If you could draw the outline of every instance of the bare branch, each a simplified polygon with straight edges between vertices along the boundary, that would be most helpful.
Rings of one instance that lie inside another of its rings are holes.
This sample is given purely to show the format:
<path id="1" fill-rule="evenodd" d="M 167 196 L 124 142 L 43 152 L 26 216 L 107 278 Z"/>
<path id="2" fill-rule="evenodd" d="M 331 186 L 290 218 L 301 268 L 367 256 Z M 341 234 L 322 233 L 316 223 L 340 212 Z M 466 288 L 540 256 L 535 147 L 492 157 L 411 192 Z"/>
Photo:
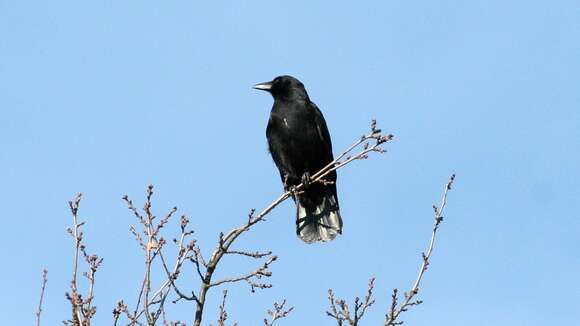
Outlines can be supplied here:
<path id="1" fill-rule="evenodd" d="M 446 184 L 440 206 L 433 206 L 435 214 L 431 237 L 427 250 L 422 253 L 422 262 L 419 273 L 410 291 L 405 293 L 403 302 L 399 305 L 398 300 L 398 290 L 394 289 L 391 299 L 390 309 L 386 315 L 384 325 L 389 326 L 400 325 L 404 322 L 397 320 L 402 312 L 406 311 L 411 307 L 423 303 L 419 300 L 413 300 L 418 293 L 420 284 L 426 270 L 429 265 L 429 260 L 433 252 L 437 231 L 443 219 L 443 212 L 447 202 L 447 196 L 448 192 L 451 188 L 456 175 L 452 175 Z M 336 299 L 331 288 L 328 292 L 328 297 L 330 304 L 330 308 L 327 312 L 327 315 L 335 319 L 338 326 L 342 326 L 345 322 L 352 326 L 356 326 L 363 317 L 367 309 L 374 304 L 375 301 L 373 297 L 374 277 L 369 282 L 367 294 L 362 302 L 357 296 L 354 305 L 354 313 L 351 317 L 349 306 L 344 299 Z"/>
<path id="2" fill-rule="evenodd" d="M 225 254 L 235 254 L 259 259 L 267 256 L 269 256 L 273 253 L 270 251 L 265 252 L 261 252 L 255 251 L 257 252 L 236 251 L 228 250 L 230 251 L 225 252 Z"/>
<path id="3" fill-rule="evenodd" d="M 284 201 L 304 191 L 305 185 L 300 184 L 286 191 L 257 214 L 255 210 L 251 210 L 244 224 L 220 235 L 212 253 L 207 260 L 203 258 L 202 252 L 188 227 L 189 221 L 184 215 L 180 220 L 181 233 L 178 239 L 172 239 L 178 250 L 175 260 L 168 261 L 167 251 L 163 251 L 166 241 L 160 234 L 178 210 L 175 206 L 159 219 L 154 214 L 152 208 L 153 185 L 147 187 L 146 200 L 142 209 L 137 209 L 126 194 L 123 198 L 128 208 L 138 221 L 139 229 L 131 226 L 130 230 L 144 253 L 144 274 L 134 310 L 130 311 L 124 301 L 119 301 L 113 311 L 114 326 L 122 319 L 127 319 L 126 325 L 156 325 L 161 317 L 164 325 L 186 325 L 181 322 L 167 322 L 165 314 L 165 304 L 171 292 L 177 296 L 173 303 L 181 300 L 192 301 L 197 305 L 193 325 L 200 326 L 209 289 L 228 283 L 244 282 L 250 285 L 252 292 L 273 286 L 262 281 L 272 276 L 270 265 L 278 258 L 270 251 L 248 250 L 236 250 L 230 249 L 240 236 L 265 219 L 268 214 Z M 104 260 L 96 255 L 87 253 L 83 240 L 82 223 L 77 216 L 82 196 L 79 192 L 69 203 L 74 225 L 66 230 L 74 239 L 73 269 L 69 292 L 65 294 L 72 307 L 72 318 L 63 322 L 66 326 L 90 326 L 97 309 L 94 305 L 95 274 Z M 452 175 L 447 183 L 439 206 L 433 206 L 435 216 L 430 241 L 426 250 L 422 255 L 422 263 L 418 274 L 410 290 L 400 300 L 397 288 L 392 292 L 390 308 L 385 317 L 384 326 L 391 326 L 403 324 L 399 320 L 401 313 L 423 302 L 416 299 L 425 272 L 428 268 L 434 248 L 437 232 L 443 220 L 443 212 L 447 203 L 447 196 L 456 176 Z M 393 139 L 392 135 L 382 133 L 373 119 L 370 132 L 362 136 L 330 163 L 310 177 L 309 183 L 333 184 L 325 179 L 330 173 L 355 161 L 368 158 L 371 153 L 384 153 L 383 145 Z M 329 308 L 327 315 L 335 319 L 338 325 L 357 326 L 367 311 L 375 302 L 373 291 L 375 278 L 370 278 L 365 298 L 356 297 L 353 305 L 348 305 L 345 300 L 336 299 L 332 290 L 328 290 Z M 245 274 L 212 280 L 221 260 L 226 255 L 236 255 L 260 260 L 258 268 Z M 186 263 L 192 263 L 191 269 L 199 276 L 201 283 L 198 291 L 183 291 L 178 288 L 177 281 Z M 270 317 L 263 320 L 265 326 L 272 326 L 278 320 L 286 317 L 294 308 L 285 309 L 286 300 L 273 303 L 273 310 L 266 311 Z M 81 255 L 88 267 L 87 271 L 82 273 L 87 282 L 86 295 L 79 292 L 79 259 Z M 217 322 L 219 326 L 224 326 L 228 318 L 226 307 L 227 290 L 224 289 Z M 43 270 L 43 279 L 40 298 L 36 314 L 37 326 L 39 326 L 45 289 L 47 282 L 47 271 Z M 152 276 L 155 263 L 162 266 L 166 279 L 155 285 Z"/>
<path id="4" fill-rule="evenodd" d="M 132 225 L 130 229 L 144 253 L 144 276 L 134 310 L 131 314 L 124 303 L 113 311 L 115 322 L 123 315 L 130 321 L 128 325 L 141 325 L 140 320 L 144 314 L 147 325 L 155 325 L 160 317 L 164 316 L 164 306 L 171 289 L 184 298 L 195 300 L 195 294 L 190 297 L 185 295 L 175 286 L 175 281 L 180 273 L 183 263 L 193 257 L 192 253 L 196 247 L 194 239 L 188 245 L 184 244 L 187 237 L 194 233 L 186 229 L 189 221 L 184 215 L 180 218 L 181 234 L 179 240 L 175 239 L 172 241 L 178 246 L 178 255 L 172 270 L 170 270 L 164 257 L 162 251 L 167 241 L 160 234 L 161 229 L 167 224 L 178 209 L 174 206 L 162 219 L 157 221 L 152 209 L 153 185 L 148 185 L 146 195 L 146 200 L 142 212 L 135 208 L 132 201 L 126 195 L 122 198 L 141 226 L 142 231 L 139 231 Z M 167 278 L 158 289 L 153 293 L 151 279 L 153 264 L 159 257 Z"/>
<path id="5" fill-rule="evenodd" d="M 418 293 L 420 288 L 420 284 L 425 272 L 430 264 L 429 260 L 433 251 L 437 233 L 440 225 L 443 220 L 443 212 L 447 202 L 447 195 L 452 186 L 455 179 L 455 174 L 453 174 L 445 185 L 443 195 L 439 206 L 433 205 L 434 213 L 435 214 L 431 237 L 427 250 L 428 251 L 422 253 L 422 261 L 417 278 L 409 292 L 404 293 L 404 299 L 400 305 L 398 305 L 398 293 L 397 288 L 393 290 L 391 305 L 389 311 L 386 315 L 384 325 L 387 326 L 393 326 L 402 324 L 404 322 L 397 320 L 401 313 L 408 310 L 409 307 L 421 304 L 423 302 L 419 300 L 414 300 L 414 298 Z"/>
<path id="6" fill-rule="evenodd" d="M 354 308 L 354 314 L 351 316 L 349 307 L 345 300 L 341 299 L 336 299 L 331 288 L 328 291 L 328 297 L 330 305 L 330 310 L 325 313 L 336 320 L 338 326 L 342 326 L 346 322 L 352 326 L 357 326 L 359 322 L 363 317 L 367 309 L 372 306 L 375 302 L 373 295 L 374 284 L 375 278 L 371 278 L 368 284 L 367 293 L 362 302 L 359 297 L 355 297 Z"/>
<path id="7" fill-rule="evenodd" d="M 284 299 L 280 302 L 274 302 L 273 304 L 274 310 L 267 310 L 268 315 L 270 316 L 270 320 L 269 321 L 266 317 L 263 321 L 265 326 L 273 326 L 277 320 L 287 317 L 287 315 L 293 311 L 294 307 L 289 307 L 291 308 L 285 309 L 284 307 L 286 303 L 286 299 Z"/>
<path id="8" fill-rule="evenodd" d="M 225 306 L 226 300 L 228 292 L 229 291 L 225 290 L 223 292 L 223 296 L 222 301 L 219 307 L 219 314 L 217 324 L 219 326 L 224 326 L 227 319 L 228 319 L 228 315 Z"/>
<path id="9" fill-rule="evenodd" d="M 45 289 L 47 282 L 47 274 L 48 272 L 45 268 L 42 272 L 42 283 L 40 297 L 38 307 L 36 313 L 36 326 L 40 326 L 40 319 L 42 310 L 42 306 L 44 297 Z"/>
<path id="10" fill-rule="evenodd" d="M 62 322 L 66 325 L 81 326 L 89 326 L 93 317 L 96 313 L 96 308 L 92 303 L 94 296 L 95 275 L 97 270 L 101 264 L 103 260 L 96 255 L 87 253 L 84 244 L 82 244 L 83 236 L 81 229 L 85 222 L 78 222 L 78 210 L 82 196 L 79 192 L 74 199 L 68 202 L 73 219 L 73 227 L 67 229 L 68 233 L 73 237 L 75 245 L 75 252 L 73 262 L 73 274 L 70 286 L 71 292 L 64 294 L 71 304 L 72 312 L 72 318 Z M 81 253 L 90 270 L 83 273 L 88 282 L 88 292 L 85 299 L 79 292 L 77 275 L 78 271 L 78 261 Z"/>
<path id="11" fill-rule="evenodd" d="M 334 294 L 331 288 L 328 291 L 328 298 L 330 303 L 330 307 L 331 311 L 327 311 L 327 315 L 334 318 L 337 322 L 337 326 L 342 326 L 345 319 L 343 316 L 343 314 L 339 313 L 339 311 L 338 307 L 340 307 L 340 305 L 335 298 Z"/>
<path id="12" fill-rule="evenodd" d="M 375 300 L 373 297 L 373 293 L 374 285 L 375 278 L 370 278 L 367 290 L 367 294 L 365 297 L 363 302 L 360 302 L 358 296 L 355 300 L 355 321 L 358 323 L 359 320 L 361 320 L 365 313 L 367 308 L 368 308 L 374 304 Z"/>
<path id="13" fill-rule="evenodd" d="M 144 254 L 144 274 L 134 309 L 130 311 L 126 303 L 121 300 L 113 310 L 113 318 L 115 326 L 123 319 L 127 319 L 126 325 L 155 325 L 160 317 L 165 325 L 181 325 L 181 322 L 167 322 L 164 306 L 170 292 L 177 294 L 176 302 L 182 299 L 195 302 L 196 306 L 194 325 L 200 325 L 207 294 L 210 289 L 227 283 L 247 282 L 252 290 L 270 288 L 271 284 L 261 281 L 273 275 L 268 267 L 278 258 L 269 251 L 235 250 L 230 249 L 237 238 L 260 222 L 278 205 L 289 198 L 303 191 L 305 185 L 301 184 L 286 191 L 257 214 L 255 210 L 251 210 L 245 223 L 225 234 L 220 234 L 218 242 L 209 258 L 205 260 L 195 239 L 186 239 L 194 233 L 187 229 L 189 221 L 184 215 L 180 220 L 181 234 L 179 239 L 172 239 L 178 249 L 176 260 L 170 264 L 162 251 L 166 243 L 160 232 L 166 226 L 177 211 L 175 206 L 159 220 L 152 211 L 153 185 L 148 185 L 143 209 L 137 209 L 128 196 L 122 196 L 127 207 L 137 220 L 137 227 L 131 226 L 130 230 Z M 81 228 L 84 222 L 78 222 L 78 208 L 82 197 L 79 193 L 69 204 L 74 224 L 68 231 L 74 240 L 75 248 L 71 286 L 71 293 L 66 295 L 72 306 L 72 319 L 63 322 L 67 325 L 80 326 L 89 326 L 97 308 L 93 306 L 95 275 L 103 259 L 87 253 L 82 243 L 83 235 Z M 334 160 L 310 178 L 310 183 L 320 182 L 327 185 L 333 182 L 324 179 L 328 174 L 356 160 L 366 159 L 371 152 L 384 153 L 382 145 L 392 139 L 393 135 L 383 135 L 373 119 L 370 133 L 361 137 Z M 261 265 L 249 273 L 212 281 L 215 272 L 224 255 L 235 255 L 262 260 Z M 193 264 L 192 268 L 200 278 L 201 283 L 198 292 L 181 291 L 176 283 L 184 265 L 189 262 Z M 88 282 L 88 292 L 85 298 L 79 293 L 77 276 L 79 260 L 81 253 L 88 266 L 88 271 L 83 274 Z M 284 310 L 285 301 L 274 304 L 274 310 L 268 312 L 271 317 L 271 321 L 265 321 L 265 325 L 271 325 L 277 320 L 285 317 L 293 308 Z M 155 262 L 161 265 L 167 278 L 154 291 L 152 275 Z M 364 302 L 355 301 L 355 320 L 362 318 L 366 309 L 373 303 L 370 291 Z M 227 317 L 225 310 L 225 294 L 220 315 L 222 325 Z M 39 305 L 38 320 L 39 324 L 41 306 Z"/>
<path id="14" fill-rule="evenodd" d="M 242 276 L 231 278 L 226 278 L 215 282 L 210 284 L 209 286 L 212 287 L 218 286 L 225 283 L 232 283 L 242 281 L 247 281 L 253 288 L 257 287 L 262 288 L 268 288 L 272 286 L 269 284 L 257 284 L 252 282 L 252 279 L 259 279 L 263 277 L 270 277 L 272 274 L 268 269 L 271 263 L 277 260 L 277 256 L 273 256 L 260 267 L 254 271 Z"/>
<path id="15" fill-rule="evenodd" d="M 302 183 L 285 192 L 272 202 L 259 213 L 255 216 L 255 211 L 251 210 L 248 216 L 247 222 L 243 225 L 233 229 L 225 235 L 220 234 L 219 241 L 210 258 L 205 265 L 206 269 L 198 295 L 197 309 L 195 315 L 194 325 L 197 326 L 201 325 L 206 295 L 210 288 L 223 283 L 231 282 L 227 279 L 213 283 L 211 281 L 214 273 L 222 257 L 228 252 L 230 247 L 237 238 L 252 227 L 265 219 L 266 215 L 281 203 L 304 189 L 304 184 Z M 349 164 L 355 160 L 366 159 L 371 152 L 384 153 L 382 145 L 392 140 L 394 136 L 382 134 L 381 130 L 376 128 L 376 120 L 371 121 L 371 131 L 366 135 L 364 135 L 326 166 L 311 177 L 310 183 L 318 182 L 323 183 L 329 182 L 323 178 L 330 173 Z M 246 280 L 252 287 L 252 289 L 270 287 L 266 284 L 255 284 L 246 276 L 229 279 L 230 281 L 237 281 Z M 357 148 L 361 148 L 357 153 L 352 154 Z"/>
<path id="16" fill-rule="evenodd" d="M 162 287 L 159 292 L 166 287 L 168 282 L 179 297 L 180 299 L 184 299 L 190 301 L 198 301 L 196 295 L 192 291 L 191 296 L 186 295 L 180 291 L 177 287 L 174 282 L 177 278 L 179 274 L 181 266 L 186 257 L 184 254 L 184 258 L 178 257 L 176 264 L 174 268 L 173 272 L 170 272 L 167 267 L 165 260 L 162 254 L 159 254 L 165 271 L 168 277 L 167 281 Z M 157 295 L 152 296 L 156 297 Z M 188 252 L 184 253 L 187 254 Z"/>

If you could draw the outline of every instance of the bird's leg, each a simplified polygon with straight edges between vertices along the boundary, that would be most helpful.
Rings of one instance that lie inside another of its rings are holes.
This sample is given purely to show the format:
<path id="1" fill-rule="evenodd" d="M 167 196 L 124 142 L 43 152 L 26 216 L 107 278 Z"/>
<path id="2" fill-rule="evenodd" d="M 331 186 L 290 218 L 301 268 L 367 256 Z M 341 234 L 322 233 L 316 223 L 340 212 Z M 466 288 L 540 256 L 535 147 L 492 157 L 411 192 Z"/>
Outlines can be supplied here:
<path id="1" fill-rule="evenodd" d="M 309 172 L 305 172 L 302 176 L 302 181 L 301 179 L 303 186 L 304 184 L 304 189 L 306 189 L 310 186 L 311 182 L 310 174 Z"/>
<path id="2" fill-rule="evenodd" d="M 285 191 L 289 191 L 291 187 L 291 185 L 289 183 L 289 176 L 288 174 L 284 174 L 284 180 L 283 184 L 284 188 Z"/>
<path id="3" fill-rule="evenodd" d="M 290 180 L 289 174 L 284 174 L 284 183 L 283 183 L 285 192 L 286 191 L 290 191 L 291 194 L 293 199 L 295 200 L 296 194 L 297 194 L 296 187 L 295 185 L 290 184 L 289 178 Z"/>

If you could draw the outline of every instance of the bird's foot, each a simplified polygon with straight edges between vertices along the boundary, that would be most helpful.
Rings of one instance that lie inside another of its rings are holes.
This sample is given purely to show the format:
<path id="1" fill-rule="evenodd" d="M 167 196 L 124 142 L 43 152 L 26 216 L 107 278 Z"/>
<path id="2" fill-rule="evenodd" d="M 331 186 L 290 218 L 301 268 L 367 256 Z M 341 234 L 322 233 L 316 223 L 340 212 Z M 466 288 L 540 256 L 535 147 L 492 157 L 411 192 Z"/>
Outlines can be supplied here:
<path id="1" fill-rule="evenodd" d="M 298 190 L 296 185 L 292 185 L 291 187 L 290 185 L 287 191 L 289 191 L 290 192 L 293 199 L 296 200 L 296 198 L 304 193 L 304 190 Z"/>

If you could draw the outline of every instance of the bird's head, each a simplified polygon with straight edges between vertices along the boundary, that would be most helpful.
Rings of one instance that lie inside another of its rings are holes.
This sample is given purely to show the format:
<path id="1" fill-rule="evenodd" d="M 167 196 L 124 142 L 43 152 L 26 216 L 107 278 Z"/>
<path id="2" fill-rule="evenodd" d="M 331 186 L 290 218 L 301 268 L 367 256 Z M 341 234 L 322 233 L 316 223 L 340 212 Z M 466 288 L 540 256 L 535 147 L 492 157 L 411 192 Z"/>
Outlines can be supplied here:
<path id="1" fill-rule="evenodd" d="M 308 96 L 303 84 L 297 79 L 291 76 L 286 75 L 274 78 L 272 81 L 263 83 L 256 84 L 253 88 L 255 89 L 262 90 L 269 92 L 275 99 L 287 100 L 294 99 L 308 99 Z"/>

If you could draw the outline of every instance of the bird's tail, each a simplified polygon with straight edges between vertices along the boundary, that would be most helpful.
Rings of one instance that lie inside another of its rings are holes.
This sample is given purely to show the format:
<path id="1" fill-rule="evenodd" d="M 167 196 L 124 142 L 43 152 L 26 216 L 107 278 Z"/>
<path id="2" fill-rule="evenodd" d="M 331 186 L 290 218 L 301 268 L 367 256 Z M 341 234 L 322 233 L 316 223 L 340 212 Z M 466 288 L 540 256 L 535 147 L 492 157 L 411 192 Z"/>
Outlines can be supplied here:
<path id="1" fill-rule="evenodd" d="M 334 239 L 336 235 L 342 233 L 342 221 L 338 205 L 336 194 L 334 191 L 327 191 L 315 204 L 309 201 L 299 197 L 296 201 L 297 211 L 297 218 L 296 222 L 297 228 L 297 234 L 304 242 L 309 243 L 320 241 L 326 242 Z"/>

